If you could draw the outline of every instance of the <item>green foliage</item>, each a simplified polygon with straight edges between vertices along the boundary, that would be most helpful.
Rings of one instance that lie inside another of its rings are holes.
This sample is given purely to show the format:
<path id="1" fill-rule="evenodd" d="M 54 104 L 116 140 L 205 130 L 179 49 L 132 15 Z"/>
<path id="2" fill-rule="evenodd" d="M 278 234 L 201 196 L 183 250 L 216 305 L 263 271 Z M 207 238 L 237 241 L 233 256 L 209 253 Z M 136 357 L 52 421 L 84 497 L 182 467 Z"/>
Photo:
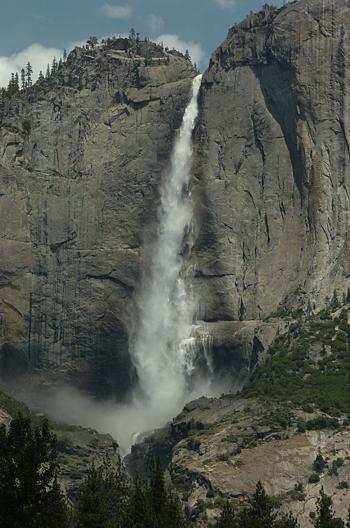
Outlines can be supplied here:
<path id="1" fill-rule="evenodd" d="M 120 460 L 117 470 L 111 469 L 108 459 L 102 466 L 97 468 L 93 465 L 89 470 L 87 477 L 83 485 L 76 514 L 76 524 L 77 528 L 94 528 L 97 526 L 100 528 L 122 528 L 125 522 L 127 510 L 127 506 L 128 484 L 125 471 Z"/>
<path id="2" fill-rule="evenodd" d="M 326 463 L 322 455 L 319 451 L 313 464 L 313 470 L 317 473 L 319 474 L 323 472 L 326 466 Z"/>
<path id="3" fill-rule="evenodd" d="M 314 484 L 319 482 L 320 481 L 320 477 L 319 477 L 318 473 L 314 473 L 310 475 L 308 481 L 310 482 L 308 483 Z"/>
<path id="4" fill-rule="evenodd" d="M 275 500 L 267 495 L 261 483 L 262 482 L 258 482 L 254 495 L 250 500 L 248 506 L 237 513 L 230 502 L 225 502 L 221 515 L 216 524 L 216 528 L 298 528 L 299 526 L 296 520 L 291 513 L 280 515 Z"/>
<path id="5" fill-rule="evenodd" d="M 216 528 L 237 528 L 237 522 L 235 511 L 231 503 L 227 501 L 224 505 L 221 515 L 216 525 Z"/>
<path id="6" fill-rule="evenodd" d="M 307 407 L 308 411 L 318 409 L 334 417 L 344 413 L 350 415 L 350 327 L 347 323 L 347 310 L 343 310 L 337 320 L 332 319 L 329 314 L 323 321 L 320 317 L 301 317 L 296 324 L 291 324 L 288 333 L 277 338 L 270 350 L 270 355 L 264 364 L 258 365 L 249 382 L 243 390 L 243 396 L 250 397 L 257 397 L 265 401 L 269 399 L 283 401 L 289 401 L 296 406 Z M 336 420 L 332 422 L 323 417 L 307 423 L 306 429 L 336 428 L 338 425 Z M 320 351 L 319 355 L 315 354 L 317 347 Z"/>
<path id="7" fill-rule="evenodd" d="M 3 424 L 0 429 L 0 528 L 55 528 L 59 526 L 63 528 L 68 525 L 68 510 L 62 493 L 57 481 L 57 472 L 55 438 L 50 431 L 47 420 L 40 425 L 33 428 L 30 419 L 19 414 L 11 423 L 8 432 Z"/>
<path id="8" fill-rule="evenodd" d="M 159 461 L 151 462 L 149 479 L 143 480 L 136 478 L 132 484 L 129 483 L 124 469 L 121 462 L 116 470 L 110 469 L 110 465 L 108 460 L 101 468 L 92 467 L 83 486 L 76 516 L 76 528 L 186 528 L 187 524 L 178 498 L 174 491 L 168 488 L 165 483 L 162 469 Z"/>
<path id="9" fill-rule="evenodd" d="M 324 493 L 323 486 L 320 492 L 320 496 L 317 502 L 317 513 L 315 518 L 312 524 L 317 528 L 340 528 L 344 527 L 344 523 L 339 519 L 335 518 L 334 515 L 333 502 L 331 498 Z"/>

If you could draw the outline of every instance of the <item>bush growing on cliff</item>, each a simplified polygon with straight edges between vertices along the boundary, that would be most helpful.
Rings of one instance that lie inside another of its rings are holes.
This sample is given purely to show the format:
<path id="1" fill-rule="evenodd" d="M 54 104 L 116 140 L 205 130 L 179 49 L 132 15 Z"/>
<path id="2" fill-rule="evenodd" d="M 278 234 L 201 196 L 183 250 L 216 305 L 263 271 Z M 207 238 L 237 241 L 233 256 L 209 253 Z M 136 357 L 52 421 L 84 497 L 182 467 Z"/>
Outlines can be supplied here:
<path id="1" fill-rule="evenodd" d="M 0 429 L 0 528 L 64 528 L 68 526 L 68 509 L 63 495 L 57 480 L 57 458 L 55 446 L 56 440 L 50 431 L 47 421 L 43 421 L 41 425 L 33 427 L 30 419 L 19 414 L 11 423 L 8 432 L 3 424 Z"/>

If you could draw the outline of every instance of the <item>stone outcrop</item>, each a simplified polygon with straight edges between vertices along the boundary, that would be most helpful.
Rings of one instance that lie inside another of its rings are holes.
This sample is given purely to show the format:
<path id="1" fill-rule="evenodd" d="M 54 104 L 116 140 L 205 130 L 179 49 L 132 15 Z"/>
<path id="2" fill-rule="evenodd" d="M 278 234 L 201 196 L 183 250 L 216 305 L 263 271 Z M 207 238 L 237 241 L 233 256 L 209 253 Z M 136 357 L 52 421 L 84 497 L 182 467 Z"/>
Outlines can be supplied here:
<path id="1" fill-rule="evenodd" d="M 254 493 L 258 479 L 262 482 L 268 494 L 275 497 L 285 511 L 292 511 L 297 517 L 302 528 L 311 528 L 310 512 L 316 512 L 316 502 L 322 485 L 326 493 L 332 496 L 336 515 L 345 520 L 350 505 L 349 476 L 350 465 L 348 454 L 350 446 L 350 430 L 348 426 L 338 430 L 314 430 L 299 432 L 297 423 L 301 420 L 310 420 L 317 415 L 306 413 L 300 409 L 291 410 L 288 405 L 272 402 L 268 404 L 251 399 L 236 399 L 229 395 L 216 399 L 202 398 L 185 406 L 183 412 L 168 426 L 134 447 L 126 462 L 130 471 L 136 474 L 145 471 L 145 466 L 154 457 L 158 457 L 168 468 L 168 478 L 177 489 L 195 526 L 206 528 L 213 525 L 219 513 L 223 499 L 230 499 L 238 508 Z M 324 469 L 319 473 L 319 482 L 309 482 L 310 476 L 315 473 L 314 463 L 319 453 L 324 458 Z"/>
<path id="2" fill-rule="evenodd" d="M 349 289 L 349 264 L 350 104 L 349 93 L 350 6 L 345 0 L 299 0 L 279 9 L 265 7 L 262 12 L 250 16 L 229 31 L 228 37 L 212 56 L 209 67 L 204 76 L 200 100 L 200 114 L 195 137 L 195 169 L 193 193 L 197 214 L 199 232 L 193 256 L 196 273 L 195 285 L 200 299 L 200 317 L 206 321 L 261 319 L 269 315 L 286 302 L 296 306 L 295 295 L 304 292 L 304 303 L 315 309 L 321 308 L 327 295 L 331 297 L 336 288 L 340 296 Z"/>
<path id="3" fill-rule="evenodd" d="M 164 51 L 160 46 L 146 42 L 138 43 L 135 50 L 127 39 L 108 39 L 107 44 L 94 49 L 76 48 L 50 79 L 39 82 L 22 94 L 2 104 L 0 114 L 0 364 L 2 375 L 10 378 L 34 369 L 47 379 L 74 383 L 98 395 L 126 395 L 132 373 L 128 351 L 128 338 L 133 314 L 133 293 L 139 281 L 144 244 L 154 233 L 160 180 L 171 151 L 174 135 L 181 122 L 191 91 L 191 82 L 196 73 L 191 63 L 178 53 Z"/>

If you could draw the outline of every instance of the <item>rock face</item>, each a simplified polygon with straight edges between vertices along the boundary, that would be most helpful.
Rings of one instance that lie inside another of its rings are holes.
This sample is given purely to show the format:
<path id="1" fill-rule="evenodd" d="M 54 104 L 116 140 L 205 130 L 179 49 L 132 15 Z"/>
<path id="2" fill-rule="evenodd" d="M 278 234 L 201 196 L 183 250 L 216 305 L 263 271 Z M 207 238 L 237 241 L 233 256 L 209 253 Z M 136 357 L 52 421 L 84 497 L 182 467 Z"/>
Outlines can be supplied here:
<path id="1" fill-rule="evenodd" d="M 193 257 L 197 277 L 196 284 L 200 305 L 200 317 L 207 321 L 261 319 L 274 312 L 279 305 L 286 302 L 295 303 L 295 293 L 305 292 L 304 303 L 308 300 L 313 308 L 320 308 L 326 297 L 331 297 L 335 289 L 341 294 L 347 293 L 349 286 L 349 270 L 350 98 L 349 86 L 350 6 L 345 0 L 302 0 L 288 4 L 280 10 L 268 7 L 231 29 L 226 40 L 214 53 L 204 77 L 200 101 L 200 115 L 195 138 L 195 164 L 194 199 L 197 211 L 199 233 Z"/>
<path id="2" fill-rule="evenodd" d="M 139 49 L 130 53 L 128 39 L 114 39 L 102 47 L 88 50 L 77 47 L 51 79 L 38 83 L 25 94 L 11 99 L 0 106 L 0 326 L 0 363 L 2 374 L 11 378 L 32 368 L 50 375 L 54 379 L 76 383 L 97 395 L 126 394 L 130 381 L 130 362 L 127 352 L 132 296 L 140 275 L 143 242 L 153 234 L 161 175 L 168 160 L 175 131 L 179 126 L 190 95 L 192 78 L 197 74 L 190 62 L 177 52 L 164 52 L 159 46 L 145 42 L 138 45 Z"/>
<path id="3" fill-rule="evenodd" d="M 314 430 L 303 432 L 297 430 L 297 421 L 312 419 L 314 415 L 298 410 L 290 410 L 288 406 L 272 402 L 267 405 L 252 399 L 235 399 L 229 396 L 224 396 L 219 399 L 202 398 L 185 406 L 184 411 L 165 429 L 155 434 L 134 448 L 126 460 L 129 470 L 137 475 L 143 472 L 146 464 L 157 455 L 168 468 L 169 478 L 178 491 L 187 508 L 194 525 L 202 527 L 214 526 L 223 499 L 230 499 L 238 508 L 255 490 L 257 481 L 261 480 L 268 494 L 275 497 L 282 504 L 282 510 L 291 511 L 296 515 L 302 528 L 311 528 L 310 512 L 316 512 L 316 500 L 322 485 L 327 494 L 332 496 L 336 515 L 345 520 L 350 504 L 350 493 L 347 487 L 350 467 L 348 453 L 350 446 L 350 430 L 347 426 L 339 430 Z M 324 458 L 324 468 L 320 473 L 318 482 L 309 482 L 310 475 L 315 474 L 314 463 L 319 453 Z"/>
<path id="4" fill-rule="evenodd" d="M 134 376 L 127 350 L 132 321 L 135 317 L 133 294 L 140 278 L 144 252 L 154 233 L 160 180 L 189 97 L 194 68 L 180 53 L 168 52 L 149 42 L 132 43 L 127 39 L 114 39 L 95 49 L 76 49 L 51 79 L 36 84 L 27 93 L 1 105 L 0 154 L 0 371 L 11 378 L 32 368 L 50 374 L 50 378 L 72 382 L 97 395 L 125 395 Z M 198 323 L 213 345 L 214 370 L 223 365 L 241 384 L 281 328 L 261 322 L 282 306 L 321 309 L 327 296 L 347 294 L 350 286 L 349 203 L 350 158 L 349 85 L 350 8 L 346 0 L 299 0 L 279 9 L 267 7 L 231 29 L 225 42 L 214 52 L 204 77 L 200 97 L 200 113 L 194 139 L 195 162 L 192 194 L 198 231 L 192 254 L 194 295 L 198 300 Z"/>

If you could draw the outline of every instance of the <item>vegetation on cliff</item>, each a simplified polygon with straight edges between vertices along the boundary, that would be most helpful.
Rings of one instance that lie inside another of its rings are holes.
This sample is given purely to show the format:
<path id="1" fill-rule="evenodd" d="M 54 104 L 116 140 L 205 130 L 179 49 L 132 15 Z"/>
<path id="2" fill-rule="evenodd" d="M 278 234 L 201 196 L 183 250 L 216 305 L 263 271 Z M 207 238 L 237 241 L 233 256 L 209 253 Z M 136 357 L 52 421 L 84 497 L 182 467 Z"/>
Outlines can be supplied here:
<path id="1" fill-rule="evenodd" d="M 291 402 L 297 406 L 305 406 L 309 409 L 313 406 L 324 412 L 336 417 L 343 415 L 350 416 L 350 329 L 347 306 L 335 310 L 331 315 L 331 308 L 338 308 L 336 304 L 317 315 L 304 316 L 300 314 L 297 318 L 292 318 L 288 333 L 277 338 L 270 350 L 267 361 L 257 367 L 251 379 L 241 394 L 245 397 L 258 397 L 262 399 L 272 399 Z M 332 422 L 335 427 L 337 422 Z"/>

